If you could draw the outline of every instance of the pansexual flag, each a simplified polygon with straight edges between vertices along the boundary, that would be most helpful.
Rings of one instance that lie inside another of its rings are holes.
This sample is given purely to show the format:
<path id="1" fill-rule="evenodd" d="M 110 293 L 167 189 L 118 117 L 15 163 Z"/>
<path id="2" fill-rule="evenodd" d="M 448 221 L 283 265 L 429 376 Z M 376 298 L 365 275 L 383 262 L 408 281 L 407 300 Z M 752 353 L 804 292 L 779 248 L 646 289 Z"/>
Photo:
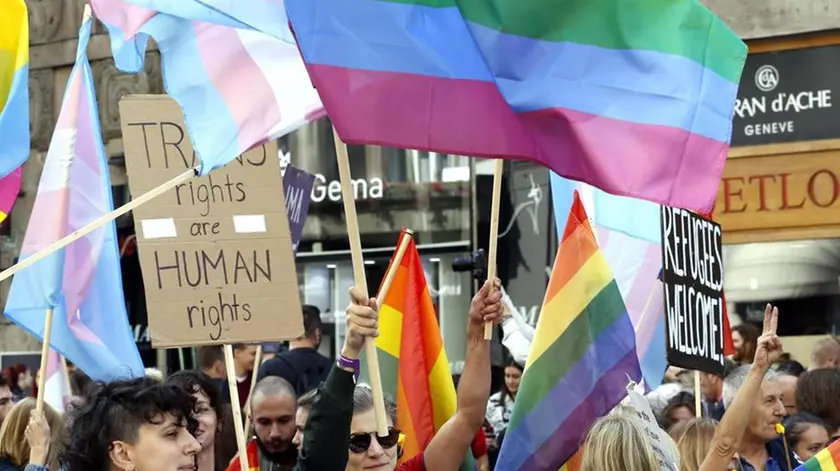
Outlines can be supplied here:
<path id="1" fill-rule="evenodd" d="M 54 312 L 50 345 L 94 380 L 107 380 L 144 375 L 144 369 L 128 322 L 123 294 L 115 225 L 112 221 L 81 239 L 35 263 L 14 276 L 5 311 L 6 317 L 43 341 L 47 309 Z M 19 257 L 25 259 L 113 210 L 113 205 L 107 158 L 102 142 L 92 75 L 86 54 L 92 20 L 88 17 L 80 29 L 76 61 L 67 83 L 61 109 L 45 162 L 35 201 Z"/>
<path id="2" fill-rule="evenodd" d="M 142 72 L 148 37 L 154 38 L 160 49 L 166 90 L 183 108 L 185 122 L 201 163 L 202 175 L 222 166 L 250 148 L 293 131 L 324 115 L 320 99 L 309 78 L 288 26 L 282 1 L 176 0 L 90 0 L 95 13 L 109 30 L 115 62 L 120 70 L 130 73 Z M 247 23 L 228 15 L 240 15 Z"/>
<path id="3" fill-rule="evenodd" d="M 747 53 L 746 45 L 698 0 L 381 0 L 285 0 L 288 15 L 309 73 L 340 136 L 350 144 L 373 144 L 483 157 L 525 159 L 541 164 L 568 178 L 583 181 L 610 192 L 692 209 L 711 208 L 725 163 L 738 84 Z"/>
<path id="4" fill-rule="evenodd" d="M 596 240 L 579 195 L 575 191 L 575 197 L 558 251 L 514 408 L 496 467 L 508 471 L 556 471 L 572 459 L 578 450 L 582 438 L 596 419 L 606 414 L 625 397 L 628 377 L 637 381 L 641 376 L 635 345 L 634 332 L 618 287 Z"/>
<path id="5" fill-rule="evenodd" d="M 840 470 L 840 441 L 836 441 L 819 452 L 803 464 L 797 467 L 795 471 L 836 471 Z"/>
<path id="6" fill-rule="evenodd" d="M 406 436 L 400 462 L 405 462 L 424 450 L 441 426 L 457 411 L 457 398 L 433 304 L 429 293 L 421 260 L 413 239 L 411 239 L 405 252 L 389 291 L 381 301 L 379 335 L 375 342 L 379 353 L 383 390 L 397 398 L 397 426 Z M 411 237 L 403 231 L 400 238 Z M 466 463 L 467 469 L 471 469 L 471 463 Z"/>
<path id="7" fill-rule="evenodd" d="M 27 10 L 24 0 L 3 0 L 0 4 L 0 178 L 5 177 L 20 167 L 28 158 L 30 150 L 28 77 L 29 73 L 29 31 Z M 0 180 L 0 188 L 10 185 L 20 187 L 19 175 L 11 181 Z M 7 214 L 12 206 L 0 205 L 0 210 Z"/>

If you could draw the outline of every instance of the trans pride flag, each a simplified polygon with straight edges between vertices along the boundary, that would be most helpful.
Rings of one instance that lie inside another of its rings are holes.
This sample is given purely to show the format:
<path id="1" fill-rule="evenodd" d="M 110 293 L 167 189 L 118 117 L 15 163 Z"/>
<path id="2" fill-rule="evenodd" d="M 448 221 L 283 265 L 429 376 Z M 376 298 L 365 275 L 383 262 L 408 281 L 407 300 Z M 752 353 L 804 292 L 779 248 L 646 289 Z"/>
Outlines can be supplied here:
<path id="1" fill-rule="evenodd" d="M 734 103 L 748 48 L 722 21 L 696 0 L 374 0 L 285 0 L 288 15 L 309 73 L 340 136 L 348 143 L 378 145 L 484 157 L 531 160 L 573 180 L 586 182 L 608 192 L 696 210 L 709 210 L 714 201 L 729 146 Z"/>
<path id="2" fill-rule="evenodd" d="M 109 380 L 119 377 L 143 376 L 144 369 L 128 322 L 123 295 L 115 226 L 113 221 L 81 239 L 37 262 L 14 276 L 5 312 L 6 317 L 43 341 L 46 311 L 51 308 L 54 312 L 50 346 L 95 380 Z M 92 75 L 86 54 L 91 25 L 89 17 L 81 27 L 75 65 L 69 78 L 57 124 L 52 138 L 21 251 L 21 259 L 25 259 L 114 209 L 106 154 L 102 142 Z"/>
<path id="3" fill-rule="evenodd" d="M 115 62 L 120 70 L 130 73 L 142 72 L 147 40 L 151 36 L 157 43 L 161 54 L 166 92 L 183 107 L 185 121 L 195 149 L 200 157 L 202 175 L 224 165 L 245 151 L 268 140 L 287 134 L 324 115 L 320 97 L 313 87 L 288 26 L 282 1 L 176 0 L 90 0 L 97 16 L 109 30 Z M 247 23 L 227 14 L 241 16 Z"/>
<path id="4" fill-rule="evenodd" d="M 30 150 L 28 77 L 29 73 L 29 31 L 27 10 L 24 0 L 3 0 L 0 4 L 0 178 L 9 176 L 28 159 Z M 20 186 L 20 172 L 10 180 L 0 180 L 0 193 L 8 185 L 17 186 L 14 192 L 15 197 Z M 12 206 L 0 203 L 0 211 L 7 214 Z"/>
<path id="5" fill-rule="evenodd" d="M 625 397 L 628 378 L 637 380 L 641 377 L 632 326 L 620 292 L 604 256 L 601 252 L 580 198 L 576 194 L 556 257 L 531 348 L 496 468 L 507 471 L 557 471 L 577 454 L 581 438 L 596 420 L 610 411 Z"/>

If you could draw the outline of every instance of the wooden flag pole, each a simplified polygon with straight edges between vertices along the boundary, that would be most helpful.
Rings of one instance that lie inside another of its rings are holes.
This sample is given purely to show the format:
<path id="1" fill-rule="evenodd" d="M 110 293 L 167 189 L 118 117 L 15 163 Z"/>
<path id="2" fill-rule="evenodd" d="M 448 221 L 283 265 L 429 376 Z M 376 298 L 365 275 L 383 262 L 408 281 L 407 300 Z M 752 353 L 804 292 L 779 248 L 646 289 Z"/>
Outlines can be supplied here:
<path id="1" fill-rule="evenodd" d="M 397 273 L 406 251 L 408 244 L 413 237 L 414 233 L 410 229 L 405 229 L 405 232 L 400 241 L 395 251 L 395 255 L 391 264 L 388 269 L 377 296 L 377 307 L 381 308 L 383 302 L 388 293 Z"/>
<path id="2" fill-rule="evenodd" d="M 188 169 L 183 173 L 153 189 L 115 210 L 103 215 L 76 231 L 42 249 L 31 256 L 0 272 L 0 281 L 6 280 L 15 274 L 45 258 L 57 251 L 62 249 L 108 223 L 159 196 L 196 175 L 197 169 Z"/>
<path id="3" fill-rule="evenodd" d="M 341 189 L 346 221 L 348 238 L 350 245 L 355 285 L 365 297 L 369 297 L 355 203 L 355 195 L 352 187 L 349 160 L 346 146 L 339 136 L 337 132 L 333 127 L 334 141 L 340 178 Z M 374 339 L 367 338 L 364 346 L 367 365 L 369 369 L 369 379 L 373 395 L 377 430 L 378 436 L 386 436 L 388 432 L 387 420 L 377 351 Z"/>
<path id="4" fill-rule="evenodd" d="M 490 281 L 490 292 L 495 289 L 493 281 L 496 277 L 497 273 L 497 252 L 498 242 L 501 189 L 504 165 L 504 160 L 500 159 L 496 159 L 494 172 L 490 227 L 490 235 L 488 255 L 487 279 Z M 490 322 L 485 323 L 484 340 L 492 340 L 493 324 Z"/>
<path id="5" fill-rule="evenodd" d="M 229 344 L 224 344 L 224 352 L 227 380 L 230 394 L 235 434 L 238 448 L 238 454 L 241 470 L 249 470 L 246 447 L 246 439 L 244 431 L 240 401 L 237 384 L 234 359 L 232 346 Z"/>
<path id="6" fill-rule="evenodd" d="M 36 410 L 39 414 L 43 412 L 45 395 L 45 390 L 49 353 L 50 349 L 51 335 L 53 316 L 53 309 L 51 308 L 46 310 L 44 332 L 42 347 L 40 366 L 38 378 L 38 389 L 36 403 Z"/>
<path id="7" fill-rule="evenodd" d="M 263 351 L 263 347 L 261 343 L 257 348 L 255 355 L 254 368 L 252 375 L 248 398 L 246 402 L 245 415 L 245 423 L 244 430 L 247 438 L 252 435 L 252 420 L 250 406 L 250 401 L 257 382 L 259 368 L 262 361 Z"/>
<path id="8" fill-rule="evenodd" d="M 694 374 L 694 386 L 696 417 L 698 418 L 702 417 L 702 404 L 701 400 L 700 377 L 700 371 L 695 369 Z"/>

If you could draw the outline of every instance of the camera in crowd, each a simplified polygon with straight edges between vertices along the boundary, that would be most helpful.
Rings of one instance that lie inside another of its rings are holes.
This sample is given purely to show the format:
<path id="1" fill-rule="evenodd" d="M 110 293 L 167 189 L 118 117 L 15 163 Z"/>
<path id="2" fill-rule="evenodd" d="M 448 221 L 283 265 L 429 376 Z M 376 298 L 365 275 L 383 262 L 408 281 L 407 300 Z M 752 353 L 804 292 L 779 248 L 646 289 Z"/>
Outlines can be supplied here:
<path id="1" fill-rule="evenodd" d="M 473 278 L 481 282 L 485 281 L 487 272 L 487 261 L 484 249 L 479 249 L 468 255 L 456 258 L 452 263 L 452 269 L 456 272 L 472 272 Z"/>

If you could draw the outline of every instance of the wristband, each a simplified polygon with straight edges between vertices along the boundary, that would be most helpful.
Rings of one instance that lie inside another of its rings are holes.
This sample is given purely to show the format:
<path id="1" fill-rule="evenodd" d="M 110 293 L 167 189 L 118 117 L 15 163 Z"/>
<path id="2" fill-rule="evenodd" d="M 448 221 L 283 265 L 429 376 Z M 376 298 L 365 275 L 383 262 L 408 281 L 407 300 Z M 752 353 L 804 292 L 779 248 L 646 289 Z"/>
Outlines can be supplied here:
<path id="1" fill-rule="evenodd" d="M 359 377 L 360 373 L 360 359 L 351 359 L 344 356 L 340 354 L 337 360 L 338 367 L 352 369 L 354 373 L 354 382 L 358 382 Z"/>

